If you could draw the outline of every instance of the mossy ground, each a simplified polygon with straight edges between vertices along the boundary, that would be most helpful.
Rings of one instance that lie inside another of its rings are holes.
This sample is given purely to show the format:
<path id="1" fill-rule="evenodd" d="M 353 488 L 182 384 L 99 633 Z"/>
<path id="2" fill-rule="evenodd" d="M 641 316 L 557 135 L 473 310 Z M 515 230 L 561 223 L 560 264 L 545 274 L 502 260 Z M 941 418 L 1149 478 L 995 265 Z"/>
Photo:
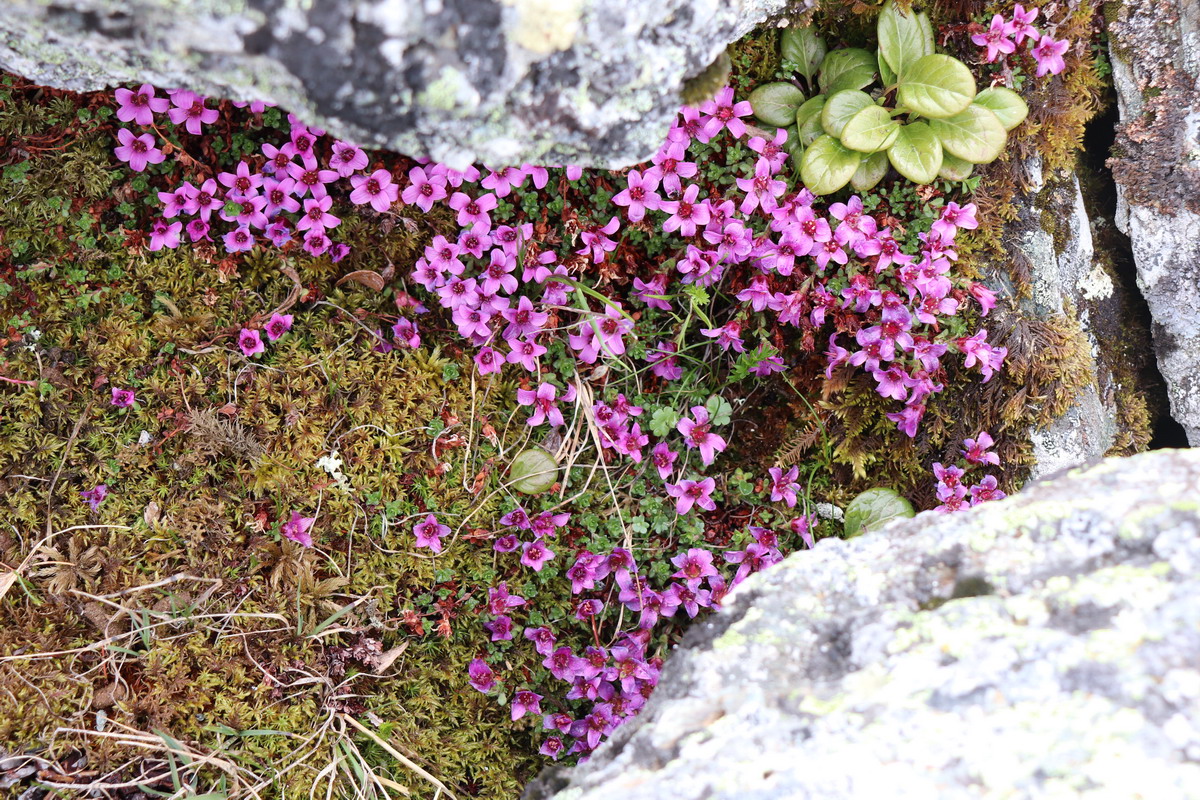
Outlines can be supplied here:
<path id="1" fill-rule="evenodd" d="M 0 376 L 25 383 L 0 382 L 0 561 L 14 572 L 0 602 L 0 751 L 40 756 L 44 782 L 70 784 L 72 770 L 90 780 L 173 791 L 181 782 L 238 796 L 434 796 L 437 779 L 458 796 L 512 799 L 543 762 L 535 751 L 540 719 L 510 723 L 507 706 L 466 686 L 466 665 L 490 645 L 475 613 L 488 587 L 503 579 L 550 617 L 567 615 L 569 599 L 556 568 L 515 576 L 473 532 L 490 528 L 507 497 L 491 490 L 516 442 L 514 381 L 479 379 L 449 330 L 426 329 L 421 349 L 377 353 L 373 333 L 397 319 L 393 296 L 345 277 L 354 271 L 404 275 L 436 226 L 361 211 L 345 214 L 346 262 L 256 251 L 243 260 L 204 246 L 150 254 L 144 233 L 158 173 L 134 176 L 112 160 L 111 133 L 99 119 L 107 95 L 76 96 L 10 81 L 0 105 L 0 321 Z M 1077 331 L 1031 321 L 1014 312 L 993 318 L 1010 350 L 1009 370 L 985 386 L 965 370 L 952 370 L 914 440 L 898 433 L 869 377 L 824 379 L 818 357 L 750 393 L 736 415 L 739 433 L 723 488 L 733 497 L 773 465 L 802 464 L 809 499 L 842 503 L 869 486 L 892 485 L 924 508 L 934 505 L 929 463 L 955 459 L 957 443 L 985 428 L 997 436 L 1007 489 L 1019 484 L 1031 460 L 1027 424 L 1066 406 L 1081 378 Z M 1021 270 L 1000 243 L 1021 186 L 1020 159 L 1039 152 L 1050 170 L 1071 166 L 1104 78 L 1091 53 L 1080 52 L 1063 79 L 1038 90 L 1011 154 L 984 169 L 974 197 L 985 225 L 962 243 L 960 268 L 975 275 L 1003 275 L 1022 293 Z M 571 548 L 609 548 L 632 509 L 652 515 L 662 502 L 631 496 L 619 512 L 601 491 L 579 501 L 582 520 L 565 535 Z M 962 187 L 915 187 L 887 181 L 868 201 L 915 234 L 932 223 L 931 203 Z M 766 28 L 731 49 L 732 79 L 742 91 L 772 78 L 779 67 L 777 32 Z M 239 327 L 284 306 L 296 315 L 296 327 L 259 359 L 247 360 L 235 346 Z M 454 542 L 436 559 L 412 548 L 411 522 L 432 509 L 457 532 Z M 826 3 L 816 21 L 853 39 L 868 35 L 873 6 Z M 318 518 L 318 547 L 308 550 L 280 538 L 279 525 L 293 511 Z M 961 56 L 972 52 L 963 16 L 985 11 L 939 6 L 935 14 Z M 214 163 L 254 148 L 252 140 L 224 128 L 204 144 Z M 1065 34 L 1090 42 L 1097 9 L 1087 6 L 1068 12 Z M 508 673 L 527 678 L 541 667 L 530 648 L 503 649 Z M 725 543 L 738 524 L 734 510 L 687 535 Z M 134 388 L 139 405 L 124 413 L 108 403 L 111 386 Z M 94 514 L 78 494 L 101 482 L 112 492 Z M 647 537 L 646 550 L 669 549 L 666 539 Z M 602 175 L 595 184 L 606 199 L 613 187 Z M 341 473 L 317 464 L 336 455 Z"/>

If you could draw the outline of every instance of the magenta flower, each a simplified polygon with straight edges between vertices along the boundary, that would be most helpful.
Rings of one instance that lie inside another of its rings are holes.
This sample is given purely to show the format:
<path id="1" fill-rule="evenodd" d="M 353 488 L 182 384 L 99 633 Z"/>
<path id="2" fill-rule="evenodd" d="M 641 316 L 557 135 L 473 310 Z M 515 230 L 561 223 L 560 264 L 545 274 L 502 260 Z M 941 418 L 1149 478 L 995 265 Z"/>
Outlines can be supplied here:
<path id="1" fill-rule="evenodd" d="M 759 136 L 752 137 L 748 142 L 750 149 L 760 154 L 760 163 L 764 160 L 768 163 L 774 173 L 782 169 L 787 160 L 789 153 L 783 148 L 788 138 L 787 130 L 779 127 L 773 140 L 768 141 L 764 138 Z"/>
<path id="2" fill-rule="evenodd" d="M 526 604 L 526 600 L 519 596 L 510 594 L 506 582 L 502 582 L 497 586 L 488 588 L 488 612 L 497 615 L 504 614 L 509 610 Z"/>
<path id="3" fill-rule="evenodd" d="M 292 239 L 292 233 L 286 221 L 282 220 L 278 220 L 268 226 L 265 232 L 266 238 L 277 247 L 283 248 Z"/>
<path id="4" fill-rule="evenodd" d="M 263 185 L 263 195 L 266 202 L 263 211 L 269 217 L 275 216 L 279 211 L 298 212 L 301 205 L 298 200 L 292 196 L 295 189 L 295 181 L 289 177 L 284 177 L 281 181 L 273 178 L 265 178 Z"/>
<path id="5" fill-rule="evenodd" d="M 313 542 L 310 530 L 315 521 L 315 518 L 302 517 L 298 512 L 292 511 L 290 519 L 281 526 L 281 533 L 285 538 L 295 541 L 305 547 L 313 547 Z"/>
<path id="6" fill-rule="evenodd" d="M 314 256 L 319 256 L 327 252 L 332 245 L 331 240 L 327 237 L 323 231 L 311 230 L 304 236 L 303 245 L 303 249 L 310 254 Z"/>
<path id="7" fill-rule="evenodd" d="M 113 387 L 111 390 L 111 405 L 120 408 L 129 408 L 133 407 L 136 401 L 135 392 L 131 389 L 125 389 Z"/>
<path id="8" fill-rule="evenodd" d="M 202 240 L 207 241 L 212 241 L 208 235 L 210 228 L 209 223 L 200 219 L 196 219 L 189 222 L 186 227 L 187 233 L 191 242 L 195 243 Z"/>
<path id="9" fill-rule="evenodd" d="M 722 327 L 709 329 L 701 329 L 702 335 L 715 339 L 717 344 L 725 351 L 732 349 L 736 352 L 744 352 L 745 348 L 740 334 L 741 324 L 736 321 L 731 321 Z"/>
<path id="10" fill-rule="evenodd" d="M 261 336 L 258 330 L 244 328 L 239 332 L 238 345 L 245 357 L 249 358 L 259 354 L 265 351 L 265 346 L 261 339 Z"/>
<path id="11" fill-rule="evenodd" d="M 504 331 L 504 338 L 514 338 L 536 334 L 546 325 L 549 317 L 548 313 L 542 312 L 537 312 L 529 298 L 523 296 L 518 299 L 517 306 L 508 308 L 501 311 L 501 316 L 510 323 Z"/>
<path id="12" fill-rule="evenodd" d="M 683 435 L 687 449 L 699 449 L 701 456 L 702 464 L 711 465 L 715 459 L 715 453 L 723 451 L 726 447 L 726 441 L 721 437 L 711 432 L 711 425 L 709 413 L 705 406 L 697 405 L 690 409 L 695 420 L 685 417 L 678 422 L 676 428 Z"/>
<path id="13" fill-rule="evenodd" d="M 484 375 L 501 372 L 504 361 L 495 350 L 490 347 L 485 346 L 475 355 L 474 360 L 480 375 Z"/>
<path id="14" fill-rule="evenodd" d="M 527 542 L 522 545 L 522 554 L 519 562 L 532 569 L 536 572 L 540 572 L 546 562 L 554 557 L 555 553 L 549 549 L 540 538 L 531 542 Z"/>
<path id="15" fill-rule="evenodd" d="M 202 134 L 202 126 L 216 121 L 219 115 L 216 109 L 209 109 L 204 106 L 206 98 L 186 90 L 178 90 L 171 94 L 171 102 L 174 107 L 168 109 L 168 115 L 172 123 L 176 125 L 183 123 L 190 134 L 197 135 Z"/>
<path id="16" fill-rule="evenodd" d="M 222 209 L 222 205 L 216 181 L 210 178 L 193 193 L 190 193 L 189 201 L 183 210 L 188 214 L 198 214 L 201 220 L 208 221 L 213 211 Z"/>
<path id="17" fill-rule="evenodd" d="M 337 140 L 332 146 L 332 154 L 329 160 L 329 165 L 342 177 L 348 177 L 352 174 L 368 166 L 368 157 L 362 149 L 352 144 Z"/>
<path id="18" fill-rule="evenodd" d="M 651 363 L 651 370 L 653 374 L 668 381 L 676 380 L 682 376 L 683 372 L 676 356 L 677 346 L 674 341 L 664 341 L 656 344 L 656 346 L 647 353 L 646 360 Z"/>
<path id="19" fill-rule="evenodd" d="M 183 225 L 180 221 L 169 223 L 164 220 L 156 220 L 151 227 L 148 251 L 158 251 L 165 247 L 169 249 L 177 248 L 180 243 L 180 235 Z"/>
<path id="20" fill-rule="evenodd" d="M 793 533 L 799 535 L 809 549 L 812 549 L 815 545 L 812 529 L 812 520 L 807 516 L 802 516 L 791 520 L 789 524 Z"/>
<path id="21" fill-rule="evenodd" d="M 517 398 L 520 405 L 533 407 L 533 412 L 527 421 L 528 426 L 538 426 L 548 421 L 552 428 L 564 425 L 564 418 L 556 403 L 557 388 L 552 384 L 543 381 L 536 390 L 517 389 Z"/>
<path id="22" fill-rule="evenodd" d="M 165 218 L 170 219 L 182 213 L 186 213 L 189 202 L 196 190 L 192 184 L 185 182 L 173 192 L 158 192 L 157 196 L 164 205 L 163 214 Z"/>
<path id="23" fill-rule="evenodd" d="M 538 368 L 537 359 L 547 352 L 547 348 L 527 339 L 519 340 L 510 338 L 507 342 L 510 349 L 505 361 L 512 364 L 519 364 L 529 372 L 537 372 Z"/>
<path id="24" fill-rule="evenodd" d="M 296 224 L 297 230 L 304 230 L 309 229 L 320 232 L 339 226 L 341 219 L 329 213 L 333 200 L 329 195 L 319 199 L 305 199 L 304 204 L 304 213 Z"/>
<path id="25" fill-rule="evenodd" d="M 274 313 L 265 327 L 269 341 L 276 341 L 291 329 L 293 322 L 293 315 L 288 314 L 286 315 Z"/>
<path id="26" fill-rule="evenodd" d="M 713 553 L 701 548 L 692 548 L 671 558 L 672 565 L 676 566 L 677 570 L 672 577 L 685 579 L 690 586 L 698 586 L 701 580 L 707 577 L 719 575 L 713 564 Z"/>
<path id="27" fill-rule="evenodd" d="M 227 202 L 235 204 L 236 211 L 232 214 L 223 209 L 219 215 L 223 220 L 236 223 L 242 226 L 264 229 L 269 222 L 264 210 L 267 201 L 262 196 L 244 196 L 231 193 L 227 197 Z"/>
<path id="28" fill-rule="evenodd" d="M 165 161 L 165 155 L 157 148 L 155 138 L 148 132 L 135 137 L 133 133 L 126 129 L 122 128 L 117 131 L 117 135 L 120 145 L 114 149 L 114 153 L 120 161 L 128 163 L 131 169 L 138 172 L 145 170 L 147 164 L 157 164 Z"/>
<path id="29" fill-rule="evenodd" d="M 667 284 L 670 278 L 666 273 L 657 274 L 649 281 L 644 282 L 639 278 L 634 278 L 635 297 L 643 302 L 650 308 L 670 311 L 672 306 L 666 299 Z"/>
<path id="30" fill-rule="evenodd" d="M 986 451 L 994 445 L 992 437 L 985 431 L 981 431 L 975 439 L 967 438 L 963 440 L 964 448 L 961 453 L 970 464 L 988 464 L 999 465 L 1000 461 L 998 454 Z"/>
<path id="31" fill-rule="evenodd" d="M 472 687 L 483 693 L 489 692 L 496 684 L 494 673 L 488 664 L 481 658 L 475 658 L 470 663 L 468 667 L 469 682 Z"/>
<path id="32" fill-rule="evenodd" d="M 657 192 L 659 181 L 657 177 L 649 172 L 644 175 L 637 170 L 631 170 L 627 177 L 627 187 L 612 198 L 612 203 L 619 206 L 626 207 L 628 219 L 632 222 L 639 222 L 644 219 L 646 211 L 658 209 L 661 199 Z"/>
<path id="33" fill-rule="evenodd" d="M 227 232 L 222 238 L 227 251 L 232 253 L 252 250 L 255 243 L 254 236 L 248 227 L 243 225 L 234 230 Z"/>
<path id="34" fill-rule="evenodd" d="M 440 553 L 443 547 L 441 537 L 450 534 L 450 526 L 439 524 L 435 514 L 428 514 L 423 521 L 414 526 L 414 534 L 416 538 L 416 546 L 429 548 L 435 553 Z"/>
<path id="35" fill-rule="evenodd" d="M 564 747 L 562 739 L 557 736 L 550 736 L 543 741 L 539 748 L 539 753 L 552 758 L 557 761 Z"/>
<path id="36" fill-rule="evenodd" d="M 484 624 L 484 626 L 491 634 L 491 642 L 512 640 L 513 620 L 505 614 L 497 617 L 493 620 Z"/>
<path id="37" fill-rule="evenodd" d="M 125 122 L 134 122 L 139 125 L 146 126 L 153 125 L 153 114 L 166 112 L 171 104 L 168 98 L 155 98 L 155 88 L 149 84 L 143 84 L 135 91 L 122 88 L 116 89 L 114 95 L 119 105 L 116 114 L 118 120 Z"/>
<path id="38" fill-rule="evenodd" d="M 678 454 L 669 448 L 665 442 L 658 442 L 651 452 L 651 461 L 657 470 L 660 478 L 665 481 L 671 476 Z"/>
<path id="39" fill-rule="evenodd" d="M 644 172 L 645 176 L 660 182 L 666 192 L 670 195 L 675 195 L 682 191 L 681 179 L 693 177 L 697 174 L 698 168 L 696 164 L 684 160 L 686 153 L 686 145 L 681 142 L 667 142 L 652 159 L 655 166 Z"/>
<path id="40" fill-rule="evenodd" d="M 555 649 L 556 638 L 553 632 L 547 627 L 527 627 L 524 631 L 524 637 L 534 643 L 535 649 L 538 653 L 544 656 L 548 656 L 552 654 Z"/>
<path id="41" fill-rule="evenodd" d="M 797 495 L 800 489 L 798 482 L 798 467 L 792 466 L 785 474 L 781 468 L 773 467 L 768 470 L 771 479 L 770 498 L 772 502 L 785 502 L 788 508 L 794 508 L 797 502 Z"/>
<path id="42" fill-rule="evenodd" d="M 249 163 L 240 160 L 235 173 L 223 172 L 219 173 L 217 177 L 219 182 L 228 188 L 230 192 L 242 195 L 250 195 L 263 184 L 264 179 L 262 175 L 251 173 Z"/>
<path id="43" fill-rule="evenodd" d="M 722 129 L 728 129 L 734 138 L 741 138 L 746 132 L 746 127 L 740 118 L 749 116 L 754 112 L 749 101 L 734 102 L 734 91 L 732 87 L 726 86 L 719 91 L 714 99 L 701 104 L 700 112 L 710 115 L 703 128 L 704 133 L 711 138 L 719 134 Z"/>
<path id="44" fill-rule="evenodd" d="M 484 188 L 494 192 L 497 197 L 503 198 L 508 196 L 514 188 L 520 188 L 528 174 L 522 169 L 511 167 L 504 167 L 497 171 L 492 171 L 480 182 Z"/>
<path id="45" fill-rule="evenodd" d="M 1004 492 L 999 489 L 997 485 L 997 479 L 991 475 L 987 475 L 976 485 L 970 486 L 971 504 L 976 505 L 983 502 L 1002 499 L 1007 496 Z"/>
<path id="46" fill-rule="evenodd" d="M 900 412 L 886 414 L 887 418 L 897 424 L 897 428 L 911 438 L 915 437 L 917 428 L 922 417 L 925 411 L 925 405 L 908 405 Z"/>
<path id="47" fill-rule="evenodd" d="M 613 216 L 608 223 L 601 227 L 597 226 L 585 227 L 580 233 L 580 238 L 585 246 L 575 252 L 581 255 L 591 254 L 593 263 L 599 263 L 603 261 L 607 253 L 616 249 L 618 243 L 609 236 L 616 232 L 620 224 L 619 217 Z"/>
<path id="48" fill-rule="evenodd" d="M 108 488 L 106 484 L 101 483 L 96 485 L 91 489 L 80 492 L 81 497 L 87 502 L 93 512 L 97 511 L 100 505 L 105 499 L 109 492 Z"/>
<path id="49" fill-rule="evenodd" d="M 711 478 L 706 478 L 700 481 L 695 481 L 684 479 L 675 484 L 666 484 L 665 487 L 669 496 L 676 498 L 676 511 L 680 516 L 688 513 L 694 504 L 707 511 L 715 510 L 716 506 L 710 495 L 715 488 L 715 481 Z"/>
<path id="50" fill-rule="evenodd" d="M 527 690 L 516 691 L 512 705 L 511 712 L 512 720 L 515 721 L 521 718 L 526 714 L 532 714 L 539 715 L 542 713 L 540 707 L 540 701 L 543 696 Z"/>
<path id="51" fill-rule="evenodd" d="M 496 195 L 489 193 L 475 199 L 462 192 L 455 192 L 450 198 L 448 205 L 457 212 L 457 223 L 464 228 L 470 228 L 481 233 L 487 233 L 491 228 L 491 220 L 489 212 L 497 207 L 498 203 Z"/>
<path id="52" fill-rule="evenodd" d="M 660 205 L 661 210 L 670 215 L 667 220 L 663 222 L 662 230 L 669 233 L 678 230 L 682 237 L 691 237 L 696 235 L 697 227 L 708 224 L 711 216 L 707 204 L 698 202 L 699 185 L 690 184 L 678 201 L 663 201 Z"/>
<path id="53" fill-rule="evenodd" d="M 380 213 L 386 212 L 397 200 L 399 195 L 398 187 L 393 184 L 391 174 L 386 169 L 379 169 L 369 175 L 355 175 L 350 178 L 353 189 L 350 196 L 352 202 L 359 205 L 370 204 L 373 209 Z"/>
<path id="54" fill-rule="evenodd" d="M 995 14 L 988 30 L 982 34 L 976 34 L 971 37 L 973 43 L 978 46 L 986 48 L 985 60 L 990 63 L 995 61 L 1003 54 L 1010 54 L 1015 52 L 1016 46 L 1014 42 L 1008 38 L 1011 32 L 1010 28 L 1001 15 Z"/>
<path id="55" fill-rule="evenodd" d="M 1013 12 L 1013 18 L 1008 24 L 1009 32 L 1014 38 L 1015 44 L 1020 45 L 1026 37 L 1036 42 L 1040 37 L 1040 33 L 1032 24 L 1039 14 L 1039 9 L 1035 7 L 1027 10 L 1020 4 L 1015 4 Z"/>
<path id="56" fill-rule="evenodd" d="M 1009 351 L 1004 347 L 994 347 L 986 343 L 987 329 L 982 329 L 973 336 L 957 340 L 959 350 L 965 355 L 964 366 L 969 368 L 978 364 L 980 370 L 984 377 L 983 383 L 989 382 L 995 371 L 1001 367 L 1004 359 Z"/>
<path id="57" fill-rule="evenodd" d="M 774 173 L 771 162 L 765 159 L 758 159 L 754 178 L 737 178 L 736 183 L 746 194 L 738 210 L 743 214 L 749 214 L 759 207 L 765 215 L 770 214 L 779 207 L 777 198 L 787 190 L 787 182 L 773 178 Z"/>
<path id="58" fill-rule="evenodd" d="M 411 205 L 415 204 L 423 211 L 427 213 L 432 209 L 434 203 L 447 197 L 446 180 L 444 176 L 430 176 L 420 167 L 415 167 L 409 171 L 410 185 L 403 190 L 401 197 L 404 203 Z"/>
<path id="59" fill-rule="evenodd" d="M 1067 66 L 1063 57 L 1070 44 L 1065 40 L 1055 40 L 1048 36 L 1042 36 L 1036 45 L 1032 48 L 1031 52 L 1037 63 L 1036 75 L 1040 77 L 1046 74 L 1058 74 L 1064 71 Z"/>

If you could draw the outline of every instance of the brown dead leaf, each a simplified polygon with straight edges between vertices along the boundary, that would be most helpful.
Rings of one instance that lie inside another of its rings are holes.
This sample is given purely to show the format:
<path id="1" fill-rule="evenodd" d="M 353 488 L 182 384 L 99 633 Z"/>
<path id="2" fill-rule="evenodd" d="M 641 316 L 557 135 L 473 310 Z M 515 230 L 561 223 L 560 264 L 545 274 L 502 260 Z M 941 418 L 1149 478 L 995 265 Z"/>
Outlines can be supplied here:
<path id="1" fill-rule="evenodd" d="M 386 286 L 386 282 L 383 276 L 372 270 L 360 270 L 348 273 L 337 281 L 337 285 L 341 285 L 347 281 L 352 281 L 378 292 L 383 290 Z"/>

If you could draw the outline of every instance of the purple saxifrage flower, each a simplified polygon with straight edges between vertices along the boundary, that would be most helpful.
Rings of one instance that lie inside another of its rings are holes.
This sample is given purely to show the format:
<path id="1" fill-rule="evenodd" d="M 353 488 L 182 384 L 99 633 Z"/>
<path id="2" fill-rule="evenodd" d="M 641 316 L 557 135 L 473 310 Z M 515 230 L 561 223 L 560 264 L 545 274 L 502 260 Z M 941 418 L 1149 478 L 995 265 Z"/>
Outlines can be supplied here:
<path id="1" fill-rule="evenodd" d="M 450 526 L 439 524 L 435 514 L 428 514 L 423 521 L 414 526 L 414 534 L 416 538 L 416 546 L 429 548 L 435 553 L 440 553 L 443 547 L 441 537 L 450 534 Z"/>

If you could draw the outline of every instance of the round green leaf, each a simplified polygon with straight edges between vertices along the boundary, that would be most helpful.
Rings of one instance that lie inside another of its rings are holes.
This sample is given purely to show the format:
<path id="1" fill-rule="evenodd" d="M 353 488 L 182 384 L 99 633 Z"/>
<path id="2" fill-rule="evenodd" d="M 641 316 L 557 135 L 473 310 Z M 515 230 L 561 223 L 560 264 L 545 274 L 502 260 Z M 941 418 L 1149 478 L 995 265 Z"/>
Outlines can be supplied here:
<path id="1" fill-rule="evenodd" d="M 877 32 L 880 56 L 897 75 L 903 76 L 908 67 L 924 56 L 933 52 L 931 47 L 926 51 L 925 29 L 915 13 L 902 11 L 893 0 L 888 0 L 879 15 L 877 22 Z"/>
<path id="2" fill-rule="evenodd" d="M 914 517 L 915 512 L 910 502 L 894 490 L 889 488 L 875 488 L 863 492 L 852 500 L 846 509 L 844 520 L 844 530 L 845 538 L 850 538 L 879 528 L 893 519 Z"/>
<path id="3" fill-rule="evenodd" d="M 929 122 L 930 127 L 940 140 L 944 149 L 958 158 L 977 164 L 989 163 L 999 156 L 1003 150 L 1007 137 L 1006 131 L 995 114 L 986 108 L 972 104 L 958 114 L 946 119 L 934 119 Z"/>
<path id="4" fill-rule="evenodd" d="M 777 126 L 787 126 L 794 120 L 797 108 L 805 101 L 803 93 L 793 84 L 786 82 L 774 82 L 760 86 L 751 93 L 748 99 L 756 118 L 767 124 Z"/>
<path id="5" fill-rule="evenodd" d="M 819 81 L 822 91 L 829 95 L 848 89 L 862 89 L 872 82 L 876 73 L 877 63 L 875 56 L 867 50 L 859 48 L 843 48 L 828 54 L 822 64 Z"/>
<path id="6" fill-rule="evenodd" d="M 896 74 L 884 59 L 881 51 L 877 51 L 877 64 L 881 83 L 886 87 L 891 87 L 898 83 L 898 78 Z"/>
<path id="7" fill-rule="evenodd" d="M 813 76 L 816 75 L 826 55 L 827 47 L 825 42 L 812 25 L 801 28 L 790 28 L 784 31 L 781 38 L 782 59 L 796 65 L 799 71 L 805 78 L 811 89 Z"/>
<path id="8" fill-rule="evenodd" d="M 958 158 L 944 151 L 942 164 L 939 170 L 938 177 L 950 181 L 962 181 L 967 179 L 973 171 L 974 165 L 971 163 Z"/>
<path id="9" fill-rule="evenodd" d="M 900 79 L 898 99 L 900 105 L 925 117 L 932 118 L 944 118 L 953 116 L 964 110 L 975 97 L 976 89 L 973 77 L 966 65 L 954 58 L 939 53 L 922 57 L 912 64 Z"/>
<path id="10" fill-rule="evenodd" d="M 807 147 L 824 133 L 821 123 L 822 112 L 827 98 L 822 94 L 809 99 L 797 110 L 796 119 L 799 141 L 802 146 Z"/>
<path id="11" fill-rule="evenodd" d="M 537 494 L 548 490 L 558 481 L 558 465 L 553 456 L 545 449 L 539 446 L 533 446 L 517 455 L 510 465 L 510 485 L 515 491 L 525 494 Z"/>
<path id="12" fill-rule="evenodd" d="M 872 153 L 886 149 L 894 143 L 900 126 L 890 115 L 888 110 L 872 103 L 858 111 L 844 124 L 839 137 L 844 145 L 851 149 L 866 153 Z"/>
<path id="13" fill-rule="evenodd" d="M 787 136 L 782 148 L 790 154 L 798 149 L 802 150 L 803 148 L 796 126 L 793 124 L 785 129 Z"/>
<path id="14" fill-rule="evenodd" d="M 836 137 L 840 137 L 847 122 L 864 108 L 874 105 L 871 97 L 862 91 L 856 90 L 845 90 L 834 94 L 829 95 L 821 113 L 821 124 L 825 132 Z"/>
<path id="15" fill-rule="evenodd" d="M 1012 90 L 1001 87 L 992 87 L 978 93 L 973 102 L 990 110 L 995 114 L 1007 131 L 1013 130 L 1028 116 L 1029 110 L 1028 106 L 1021 96 Z"/>
<path id="16" fill-rule="evenodd" d="M 922 121 L 902 126 L 898 132 L 896 140 L 887 152 L 889 160 L 899 173 L 913 182 L 920 184 L 930 183 L 937 177 L 943 157 L 943 149 L 940 141 L 927 124 Z"/>
<path id="17" fill-rule="evenodd" d="M 805 186 L 816 195 L 824 195 L 837 191 L 847 184 L 859 166 L 862 155 L 845 147 L 835 138 L 828 135 L 823 135 L 807 148 L 801 161 L 801 179 Z"/>
<path id="18" fill-rule="evenodd" d="M 860 165 L 851 179 L 850 184 L 857 192 L 865 192 L 875 187 L 886 174 L 889 164 L 886 152 L 881 151 L 862 158 Z"/>

